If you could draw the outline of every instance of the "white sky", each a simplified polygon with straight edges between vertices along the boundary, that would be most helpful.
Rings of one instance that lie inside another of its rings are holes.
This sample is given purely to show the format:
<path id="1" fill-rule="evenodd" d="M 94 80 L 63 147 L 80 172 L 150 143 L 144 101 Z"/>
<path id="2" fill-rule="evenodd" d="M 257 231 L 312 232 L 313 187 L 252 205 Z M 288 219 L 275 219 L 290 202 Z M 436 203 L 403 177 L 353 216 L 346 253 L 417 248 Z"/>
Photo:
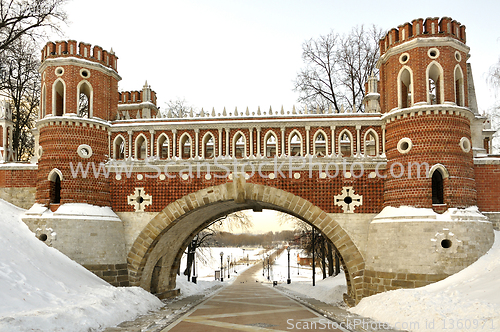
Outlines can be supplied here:
<path id="1" fill-rule="evenodd" d="M 297 96 L 292 90 L 292 82 L 302 65 L 301 46 L 306 39 L 315 38 L 332 30 L 346 34 L 353 26 L 374 24 L 386 30 L 417 18 L 448 16 L 466 25 L 467 43 L 471 48 L 470 54 L 480 112 L 490 108 L 494 101 L 493 94 L 485 83 L 488 70 L 500 57 L 500 30 L 498 26 L 499 1 L 485 0 L 447 0 L 415 3 L 396 0 L 375 1 L 301 0 L 176 0 L 152 1 L 72 0 L 66 7 L 71 23 L 65 29 L 65 36 L 55 36 L 53 40 L 72 39 L 100 46 L 107 50 L 113 49 L 119 58 L 118 71 L 123 79 L 120 83 L 120 90 L 141 90 L 146 79 L 158 95 L 158 106 L 165 109 L 165 102 L 171 99 L 184 98 L 193 106 L 210 112 L 213 106 L 220 113 L 225 106 L 229 113 L 236 107 L 242 112 L 248 107 L 254 112 L 259 105 L 264 111 L 271 107 L 278 111 L 282 105 L 289 111 L 296 102 Z M 262 231 L 275 230 L 280 227 L 268 221 L 262 223 Z M 268 220 L 263 215 L 258 220 Z"/>

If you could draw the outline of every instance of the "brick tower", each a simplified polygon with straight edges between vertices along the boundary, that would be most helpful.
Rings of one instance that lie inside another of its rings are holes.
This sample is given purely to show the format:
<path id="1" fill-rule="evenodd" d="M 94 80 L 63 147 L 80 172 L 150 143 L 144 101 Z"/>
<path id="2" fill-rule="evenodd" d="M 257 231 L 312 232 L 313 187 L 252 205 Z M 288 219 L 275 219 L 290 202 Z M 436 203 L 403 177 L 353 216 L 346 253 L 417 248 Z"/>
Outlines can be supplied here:
<path id="1" fill-rule="evenodd" d="M 449 207 L 458 208 L 476 205 L 476 197 L 471 139 L 471 123 L 475 116 L 468 107 L 467 74 L 466 62 L 469 50 L 465 43 L 465 26 L 449 18 L 445 17 L 439 20 L 437 18 L 417 19 L 389 31 L 380 42 L 381 57 L 379 62 L 381 90 L 380 102 L 382 111 L 386 118 L 386 131 L 387 179 L 385 185 L 384 205 L 396 207 L 404 205 L 425 208 L 432 208 L 437 212 L 443 212 Z"/>
<path id="2" fill-rule="evenodd" d="M 85 203 L 101 206 L 110 206 L 109 180 L 102 176 L 96 178 L 90 166 L 87 178 L 72 175 L 80 162 L 86 170 L 87 161 L 95 165 L 97 170 L 100 163 L 106 162 L 109 154 L 109 145 L 108 141 L 109 121 L 116 118 L 118 101 L 118 81 L 121 79 L 117 72 L 117 58 L 113 52 L 108 52 L 97 46 L 92 47 L 88 44 L 69 40 L 46 44 L 42 51 L 42 65 L 40 69 L 42 76 L 42 100 L 37 128 L 39 137 L 36 153 L 39 160 L 39 170 L 37 182 L 37 202 L 44 205 L 54 205 L 54 209 L 58 204 L 71 203 Z"/>
<path id="3" fill-rule="evenodd" d="M 444 278 L 473 263 L 487 250 L 493 241 L 492 226 L 475 206 L 477 201 L 473 148 L 481 142 L 473 142 L 471 130 L 481 118 L 469 107 L 468 74 L 468 63 L 469 49 L 466 45 L 465 27 L 451 18 L 437 18 L 417 19 L 389 31 L 380 41 L 381 56 L 377 65 L 380 71 L 380 107 L 386 130 L 386 152 L 387 162 L 384 187 L 384 208 L 370 223 L 368 239 L 365 275 L 366 288 L 363 295 L 368 296 L 378 292 L 403 287 L 411 288 L 422 286 Z"/>

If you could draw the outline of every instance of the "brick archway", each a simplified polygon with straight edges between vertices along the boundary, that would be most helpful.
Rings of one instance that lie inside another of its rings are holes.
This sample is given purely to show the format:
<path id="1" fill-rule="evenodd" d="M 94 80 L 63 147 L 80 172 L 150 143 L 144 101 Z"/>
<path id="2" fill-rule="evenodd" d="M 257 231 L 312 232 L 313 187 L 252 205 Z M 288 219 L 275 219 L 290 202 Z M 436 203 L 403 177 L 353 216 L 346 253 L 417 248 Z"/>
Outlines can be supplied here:
<path id="1" fill-rule="evenodd" d="M 365 265 L 364 259 L 353 241 L 341 226 L 325 212 L 305 199 L 285 191 L 275 188 L 246 182 L 241 177 L 233 182 L 206 188 L 186 196 L 170 204 L 150 221 L 138 236 L 127 257 L 130 284 L 151 291 L 153 278 L 158 286 L 154 291 L 158 293 L 167 293 L 175 288 L 176 273 L 179 266 L 182 253 L 191 239 L 215 219 L 230 213 L 246 209 L 271 209 L 281 211 L 292 215 L 314 226 L 330 239 L 341 255 L 342 264 L 345 270 L 348 288 L 348 296 L 345 300 L 353 304 L 359 302 L 363 295 L 363 277 Z"/>

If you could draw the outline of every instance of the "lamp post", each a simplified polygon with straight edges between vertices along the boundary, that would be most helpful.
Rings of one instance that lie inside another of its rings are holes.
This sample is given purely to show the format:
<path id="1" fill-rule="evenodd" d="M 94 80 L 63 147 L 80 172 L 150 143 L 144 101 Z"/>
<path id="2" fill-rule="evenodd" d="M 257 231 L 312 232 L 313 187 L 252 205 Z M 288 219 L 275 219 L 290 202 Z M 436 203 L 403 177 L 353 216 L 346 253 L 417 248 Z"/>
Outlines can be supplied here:
<path id="1" fill-rule="evenodd" d="M 221 266 L 220 281 L 223 282 L 223 274 L 224 276 L 223 269 L 223 257 L 224 253 L 222 252 L 220 252 L 221 262 Z"/>
<path id="2" fill-rule="evenodd" d="M 287 247 L 288 257 L 288 275 L 287 284 L 290 284 L 291 283 L 290 270 L 290 250 L 291 250 L 290 246 Z"/>
<path id="3" fill-rule="evenodd" d="M 230 278 L 230 258 L 228 254 L 227 259 L 227 265 L 228 279 Z"/>
<path id="4" fill-rule="evenodd" d="M 267 259 L 267 268 L 268 272 L 267 279 L 270 280 L 270 257 L 268 254 Z"/>

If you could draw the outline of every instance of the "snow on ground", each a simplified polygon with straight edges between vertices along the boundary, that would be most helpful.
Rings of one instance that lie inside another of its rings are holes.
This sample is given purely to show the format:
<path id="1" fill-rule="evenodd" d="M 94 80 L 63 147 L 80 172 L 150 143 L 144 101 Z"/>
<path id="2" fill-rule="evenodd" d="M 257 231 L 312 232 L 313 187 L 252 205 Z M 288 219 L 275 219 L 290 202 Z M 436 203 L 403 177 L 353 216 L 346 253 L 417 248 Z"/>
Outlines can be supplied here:
<path id="1" fill-rule="evenodd" d="M 110 285 L 64 255 L 55 249 L 47 246 L 36 238 L 20 218 L 24 211 L 0 199 L 0 224 L 2 228 L 0 235 L 0 331 L 14 332 L 19 331 L 68 331 L 72 332 L 98 330 L 108 326 L 113 326 L 123 321 L 132 319 L 151 310 L 157 309 L 163 305 L 156 297 L 138 287 L 117 288 Z"/>
<path id="2" fill-rule="evenodd" d="M 312 287 L 312 268 L 309 266 L 298 266 L 297 261 L 297 254 L 302 252 L 302 250 L 290 249 L 290 274 L 291 284 L 286 284 L 288 277 L 288 255 L 285 249 L 270 268 L 270 281 L 277 281 L 281 286 L 294 292 L 308 296 L 329 304 L 337 304 L 343 302 L 343 294 L 347 292 L 346 280 L 343 272 L 338 275 L 323 279 L 322 273 L 320 268 L 316 268 L 315 275 L 316 285 Z M 255 275 L 257 280 L 267 283 L 267 267 L 263 276 L 262 269 Z"/>
<path id="3" fill-rule="evenodd" d="M 402 328 L 413 331 L 500 331 L 500 232 L 495 231 L 495 243 L 488 253 L 467 268 L 439 282 L 418 289 L 402 289 L 378 294 L 364 299 L 355 307 L 349 310 L 355 313 L 388 323 L 397 328 Z"/>

